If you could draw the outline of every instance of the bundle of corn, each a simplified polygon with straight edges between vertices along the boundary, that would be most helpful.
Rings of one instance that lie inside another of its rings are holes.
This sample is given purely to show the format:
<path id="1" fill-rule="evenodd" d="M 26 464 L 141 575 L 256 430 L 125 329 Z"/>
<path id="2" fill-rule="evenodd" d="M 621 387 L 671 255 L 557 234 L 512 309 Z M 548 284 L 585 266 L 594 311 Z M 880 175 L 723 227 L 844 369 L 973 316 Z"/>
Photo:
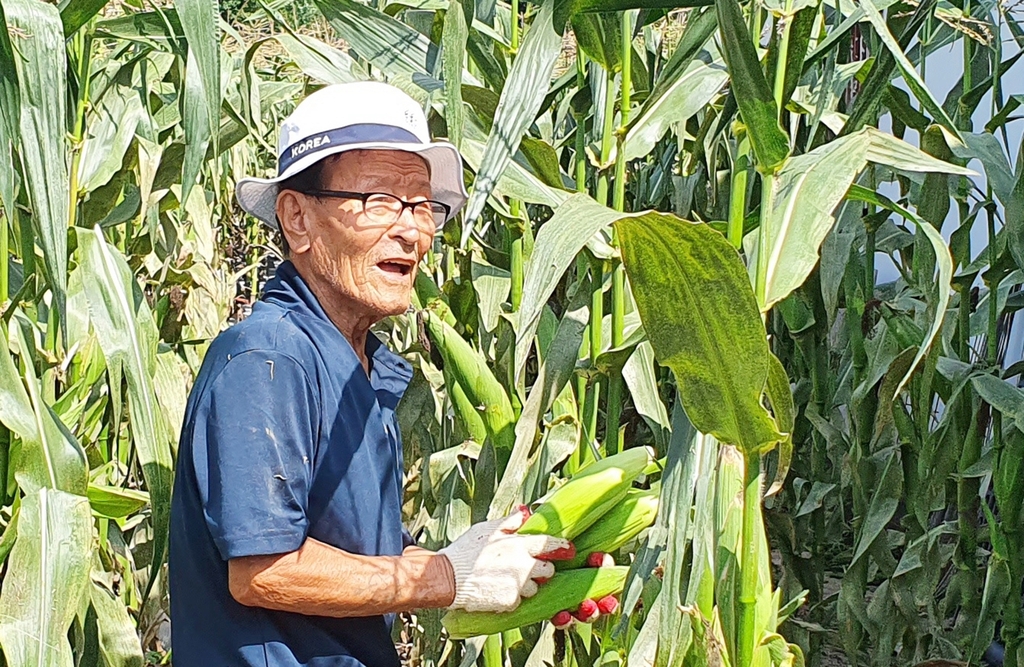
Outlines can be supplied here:
<path id="1" fill-rule="evenodd" d="M 445 615 L 442 621 L 450 636 L 456 638 L 495 634 L 550 619 L 560 625 L 558 621 L 569 610 L 573 610 L 577 619 L 585 623 L 601 613 L 612 613 L 618 608 L 615 596 L 623 590 L 629 567 L 617 566 L 609 555 L 636 537 L 653 522 L 657 512 L 657 492 L 632 489 L 633 483 L 651 462 L 651 451 L 643 447 L 628 450 L 590 465 L 552 493 L 548 500 L 540 505 L 517 532 L 527 534 L 546 534 L 574 540 L 575 554 L 557 564 L 559 571 L 543 585 L 534 597 L 524 600 L 516 610 L 506 613 L 488 613 L 454 610 Z"/>

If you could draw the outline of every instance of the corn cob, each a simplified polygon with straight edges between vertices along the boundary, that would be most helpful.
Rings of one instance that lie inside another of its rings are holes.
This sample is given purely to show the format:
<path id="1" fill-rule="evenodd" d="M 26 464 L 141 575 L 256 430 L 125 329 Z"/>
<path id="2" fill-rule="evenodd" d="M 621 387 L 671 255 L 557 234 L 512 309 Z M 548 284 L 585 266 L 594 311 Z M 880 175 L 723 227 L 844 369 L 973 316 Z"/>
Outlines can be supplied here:
<path id="1" fill-rule="evenodd" d="M 474 636 L 494 634 L 550 619 L 559 612 L 568 609 L 575 609 L 585 600 L 596 600 L 622 591 L 629 567 L 607 567 L 592 569 L 584 569 L 557 573 L 550 581 L 542 586 L 534 597 L 526 599 L 512 612 L 501 613 L 468 612 L 461 610 L 452 610 L 441 619 L 451 638 L 460 639 Z"/>
<path id="2" fill-rule="evenodd" d="M 485 443 L 487 436 L 487 430 L 480 412 L 472 403 L 459 383 L 455 380 L 450 371 L 446 368 L 444 373 L 445 385 L 452 403 L 454 413 L 472 441 L 481 445 Z"/>
<path id="3" fill-rule="evenodd" d="M 653 523 L 658 511 L 658 493 L 650 491 L 629 490 L 623 500 L 610 510 L 595 523 L 573 540 L 576 550 L 576 556 L 570 560 L 554 562 L 557 569 L 573 569 L 583 566 L 591 554 L 602 552 L 609 553 L 616 551 Z"/>
<path id="4" fill-rule="evenodd" d="M 571 539 L 582 533 L 622 501 L 635 478 L 641 473 L 651 460 L 651 454 L 649 448 L 633 448 L 591 464 L 555 491 L 547 501 L 541 504 L 519 530 L 520 534 L 544 534 Z"/>
<path id="5" fill-rule="evenodd" d="M 497 452 L 501 471 L 507 462 L 515 441 L 515 417 L 508 395 L 488 367 L 485 358 L 434 312 L 427 312 L 426 326 L 445 363 L 445 375 L 452 378 L 464 391 L 471 404 L 480 410 L 480 415 Z"/>
<path id="6" fill-rule="evenodd" d="M 428 309 L 439 316 L 444 322 L 453 327 L 457 324 L 457 320 L 451 310 L 443 293 L 426 272 L 418 271 L 414 281 L 414 289 L 411 296 L 413 305 L 419 310 Z"/>

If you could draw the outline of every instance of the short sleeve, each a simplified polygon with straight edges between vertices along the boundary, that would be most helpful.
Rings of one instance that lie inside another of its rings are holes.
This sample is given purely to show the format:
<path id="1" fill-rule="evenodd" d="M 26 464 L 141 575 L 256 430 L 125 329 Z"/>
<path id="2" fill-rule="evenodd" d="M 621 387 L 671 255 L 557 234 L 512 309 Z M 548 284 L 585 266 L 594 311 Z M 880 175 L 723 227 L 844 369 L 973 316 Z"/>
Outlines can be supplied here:
<path id="1" fill-rule="evenodd" d="M 299 549 L 308 532 L 307 505 L 312 476 L 320 401 L 301 365 L 293 357 L 277 352 L 253 350 L 232 357 L 209 386 L 203 403 L 199 408 L 194 429 L 193 459 L 206 522 L 222 558 L 227 559 L 246 556 L 285 553 Z"/>

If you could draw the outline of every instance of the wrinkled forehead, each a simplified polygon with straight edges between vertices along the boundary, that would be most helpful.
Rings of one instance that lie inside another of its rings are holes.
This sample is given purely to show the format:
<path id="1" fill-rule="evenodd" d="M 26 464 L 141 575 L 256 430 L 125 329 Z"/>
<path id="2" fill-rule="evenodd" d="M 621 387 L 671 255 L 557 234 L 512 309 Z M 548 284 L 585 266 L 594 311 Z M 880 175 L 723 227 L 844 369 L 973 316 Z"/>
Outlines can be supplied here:
<path id="1" fill-rule="evenodd" d="M 337 189 L 362 189 L 383 188 L 383 192 L 394 189 L 430 191 L 430 174 L 427 161 L 416 153 L 397 150 L 374 149 L 350 151 L 326 158 L 323 170 L 325 184 Z"/>

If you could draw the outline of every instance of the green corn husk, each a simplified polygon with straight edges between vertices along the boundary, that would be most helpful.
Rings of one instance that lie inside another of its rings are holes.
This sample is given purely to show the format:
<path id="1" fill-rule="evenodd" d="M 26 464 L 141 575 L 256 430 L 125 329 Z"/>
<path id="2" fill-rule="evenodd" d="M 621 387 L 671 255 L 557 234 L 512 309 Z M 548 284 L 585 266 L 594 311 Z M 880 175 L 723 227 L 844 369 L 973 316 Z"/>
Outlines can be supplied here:
<path id="1" fill-rule="evenodd" d="M 595 552 L 614 552 L 634 538 L 653 523 L 657 515 L 659 503 L 659 494 L 655 491 L 629 490 L 623 501 L 610 510 L 593 525 L 578 536 L 574 541 L 576 555 L 573 559 L 565 561 L 555 561 L 556 569 L 565 570 L 578 568 L 584 565 L 588 556 Z"/>
<path id="2" fill-rule="evenodd" d="M 522 534 L 546 534 L 571 540 L 582 533 L 623 500 L 632 483 L 643 471 L 651 461 L 651 451 L 646 447 L 630 449 L 592 464 L 578 473 L 569 481 L 555 491 L 547 501 L 540 505 L 518 531 Z"/>
<path id="3" fill-rule="evenodd" d="M 413 304 L 418 310 L 427 309 L 436 314 L 448 325 L 454 327 L 458 323 L 442 292 L 433 281 L 428 274 L 422 271 L 418 271 L 415 278 L 413 291 L 411 295 Z"/>
<path id="4" fill-rule="evenodd" d="M 427 311 L 426 326 L 445 363 L 445 376 L 454 379 L 465 393 L 471 404 L 479 409 L 481 418 L 501 460 L 506 462 L 515 442 L 515 415 L 507 393 L 488 367 L 482 355 L 476 350 L 439 316 L 431 311 Z"/>
<path id="5" fill-rule="evenodd" d="M 597 599 L 622 592 L 629 567 L 617 567 L 587 568 L 557 573 L 546 583 L 542 584 L 534 597 L 526 599 L 513 611 L 504 613 L 468 612 L 461 610 L 451 610 L 442 619 L 442 623 L 453 639 L 462 639 L 475 636 L 495 634 L 516 628 L 547 620 L 560 611 L 574 609 L 586 599 Z"/>

